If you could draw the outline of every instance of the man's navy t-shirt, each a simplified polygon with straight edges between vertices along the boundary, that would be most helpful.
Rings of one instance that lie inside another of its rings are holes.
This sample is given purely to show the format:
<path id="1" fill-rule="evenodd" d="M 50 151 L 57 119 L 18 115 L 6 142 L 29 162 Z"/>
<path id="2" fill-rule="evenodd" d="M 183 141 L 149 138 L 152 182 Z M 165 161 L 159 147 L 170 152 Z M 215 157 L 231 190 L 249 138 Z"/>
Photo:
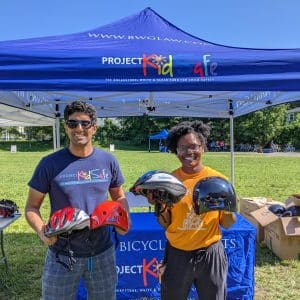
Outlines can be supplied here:
<path id="1" fill-rule="evenodd" d="M 43 158 L 38 165 L 29 183 L 29 186 L 44 194 L 49 193 L 51 209 L 51 214 L 55 211 L 68 206 L 81 209 L 90 215 L 98 204 L 108 199 L 108 189 L 121 186 L 124 182 L 124 180 L 117 161 L 113 155 L 99 149 L 94 148 L 93 153 L 87 157 L 75 157 L 67 147 Z M 112 243 L 110 236 L 110 231 L 108 227 L 102 227 L 95 230 L 85 230 L 77 232 L 71 235 L 70 245 L 66 244 L 66 239 L 58 239 L 58 241 L 51 249 L 57 251 L 67 252 L 65 248 L 71 246 L 76 256 L 91 256 L 100 253 L 110 247 Z"/>

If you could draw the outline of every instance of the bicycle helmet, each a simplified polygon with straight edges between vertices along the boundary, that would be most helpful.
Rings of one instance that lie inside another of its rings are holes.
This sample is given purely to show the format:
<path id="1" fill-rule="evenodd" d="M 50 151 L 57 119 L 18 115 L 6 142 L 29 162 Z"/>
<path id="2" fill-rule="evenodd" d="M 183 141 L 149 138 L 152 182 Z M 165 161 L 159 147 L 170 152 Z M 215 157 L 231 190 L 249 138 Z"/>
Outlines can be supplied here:
<path id="1" fill-rule="evenodd" d="M 219 210 L 224 210 L 233 212 L 237 212 L 237 200 L 235 192 L 233 186 L 227 180 L 220 177 L 209 177 L 199 180 L 194 188 L 193 195 L 193 206 L 195 213 L 199 215 L 208 211 Z"/>
<path id="2" fill-rule="evenodd" d="M 17 213 L 19 213 L 19 209 L 17 205 L 13 200 L 5 199 L 1 199 L 0 202 L 0 216 L 3 217 L 12 217 Z"/>
<path id="3" fill-rule="evenodd" d="M 160 200 L 161 201 L 169 206 L 171 206 L 179 201 L 186 193 L 186 187 L 175 177 L 171 174 L 167 172 L 158 170 L 153 170 L 147 172 L 139 178 L 135 183 L 129 190 L 136 195 L 142 195 L 147 197 L 149 191 L 152 193 L 154 201 Z"/>
<path id="4" fill-rule="evenodd" d="M 286 207 L 285 212 L 280 216 L 285 217 L 293 217 L 300 216 L 300 206 L 291 206 L 287 208 Z"/>
<path id="5" fill-rule="evenodd" d="M 95 229 L 101 226 L 110 225 L 116 226 L 125 231 L 128 231 L 129 227 L 128 218 L 128 214 L 127 212 L 119 201 L 105 201 L 97 205 L 97 206 L 94 210 L 90 216 L 90 227 L 91 229 Z"/>
<path id="6" fill-rule="evenodd" d="M 65 233 L 70 233 L 75 230 L 80 230 L 86 228 L 84 227 L 89 227 L 90 223 L 90 219 L 88 215 L 84 211 L 77 208 L 69 207 L 64 208 L 54 212 L 50 218 L 45 228 L 45 235 L 48 237 L 59 235 Z"/>
<path id="7" fill-rule="evenodd" d="M 274 205 L 270 205 L 268 208 L 268 210 L 272 212 L 274 214 L 280 217 L 284 214 L 286 210 L 284 206 L 279 204 L 272 204 Z"/>

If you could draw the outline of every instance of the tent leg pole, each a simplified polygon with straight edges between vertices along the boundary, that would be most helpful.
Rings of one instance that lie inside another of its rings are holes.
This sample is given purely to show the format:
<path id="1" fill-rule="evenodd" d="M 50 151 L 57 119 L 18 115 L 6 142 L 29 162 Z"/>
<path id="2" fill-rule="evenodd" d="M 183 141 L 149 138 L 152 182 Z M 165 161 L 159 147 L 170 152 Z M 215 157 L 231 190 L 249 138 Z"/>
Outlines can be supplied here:
<path id="1" fill-rule="evenodd" d="M 58 116 L 55 121 L 56 129 L 56 146 L 58 150 L 60 147 L 60 120 Z"/>
<path id="2" fill-rule="evenodd" d="M 53 150 L 54 152 L 57 148 L 56 143 L 56 126 L 55 125 L 51 126 L 53 127 Z"/>
<path id="3" fill-rule="evenodd" d="M 234 185 L 234 129 L 233 131 L 234 126 L 233 121 L 233 115 L 230 115 L 230 176 L 232 185 Z"/>

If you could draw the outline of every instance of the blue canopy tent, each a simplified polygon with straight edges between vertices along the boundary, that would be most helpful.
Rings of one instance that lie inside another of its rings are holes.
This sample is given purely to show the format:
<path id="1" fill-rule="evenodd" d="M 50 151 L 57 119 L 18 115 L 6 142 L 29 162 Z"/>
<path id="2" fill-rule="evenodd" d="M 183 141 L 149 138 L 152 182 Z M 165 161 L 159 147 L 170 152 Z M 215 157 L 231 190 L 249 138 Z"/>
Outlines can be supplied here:
<path id="1" fill-rule="evenodd" d="M 300 49 L 274 49 L 270 50 L 229 47 L 208 42 L 186 33 L 163 18 L 149 7 L 138 13 L 107 25 L 88 31 L 66 35 L 0 42 L 0 104 L 8 105 L 18 111 L 30 111 L 56 120 L 56 146 L 60 148 L 59 133 L 59 120 L 67 103 L 76 99 L 87 100 L 97 107 L 98 113 L 101 117 L 140 116 L 147 114 L 153 116 L 181 116 L 223 118 L 230 119 L 232 140 L 231 147 L 233 151 L 233 118 L 273 105 L 300 100 Z"/>
<path id="2" fill-rule="evenodd" d="M 148 8 L 136 14 L 107 25 L 85 32 L 67 35 L 0 42 L 0 63 L 1 69 L 0 90 L 46 91 L 196 91 L 299 91 L 300 61 L 300 49 L 277 50 L 248 49 L 222 46 L 205 41 L 184 32 L 160 16 L 151 9 Z"/>
<path id="3" fill-rule="evenodd" d="M 159 140 L 159 151 L 164 152 L 166 152 L 166 148 L 164 145 L 164 148 L 161 148 L 161 140 L 166 140 L 168 136 L 168 131 L 166 129 L 162 129 L 160 132 L 149 136 L 149 143 L 148 150 L 150 153 L 151 149 L 151 140 Z"/>

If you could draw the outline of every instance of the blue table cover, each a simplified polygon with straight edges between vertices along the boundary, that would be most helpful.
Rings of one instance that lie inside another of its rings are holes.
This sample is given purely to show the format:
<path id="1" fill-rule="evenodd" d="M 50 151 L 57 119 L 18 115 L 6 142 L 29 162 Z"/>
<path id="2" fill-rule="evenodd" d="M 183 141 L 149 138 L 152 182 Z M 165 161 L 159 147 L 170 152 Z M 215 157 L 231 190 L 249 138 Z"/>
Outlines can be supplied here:
<path id="1" fill-rule="evenodd" d="M 158 262 L 162 260 L 166 240 L 164 232 L 161 226 L 157 223 L 156 218 L 153 213 L 132 213 L 131 216 L 133 225 L 131 231 L 125 236 L 119 236 L 119 245 L 117 249 L 117 267 L 118 275 L 117 300 L 123 300 L 127 299 L 136 300 L 144 299 L 151 300 L 160 300 L 160 286 L 155 268 Z M 229 270 L 227 280 L 227 300 L 249 300 L 254 298 L 254 287 L 255 281 L 254 276 L 256 241 L 256 228 L 243 217 L 237 213 L 237 222 L 229 229 L 222 229 L 223 236 L 222 241 L 225 247 L 229 263 Z M 82 280 L 79 286 L 77 300 L 86 300 L 86 291 Z M 197 294 L 195 288 L 192 288 L 188 299 L 191 300 L 197 299 Z"/>

